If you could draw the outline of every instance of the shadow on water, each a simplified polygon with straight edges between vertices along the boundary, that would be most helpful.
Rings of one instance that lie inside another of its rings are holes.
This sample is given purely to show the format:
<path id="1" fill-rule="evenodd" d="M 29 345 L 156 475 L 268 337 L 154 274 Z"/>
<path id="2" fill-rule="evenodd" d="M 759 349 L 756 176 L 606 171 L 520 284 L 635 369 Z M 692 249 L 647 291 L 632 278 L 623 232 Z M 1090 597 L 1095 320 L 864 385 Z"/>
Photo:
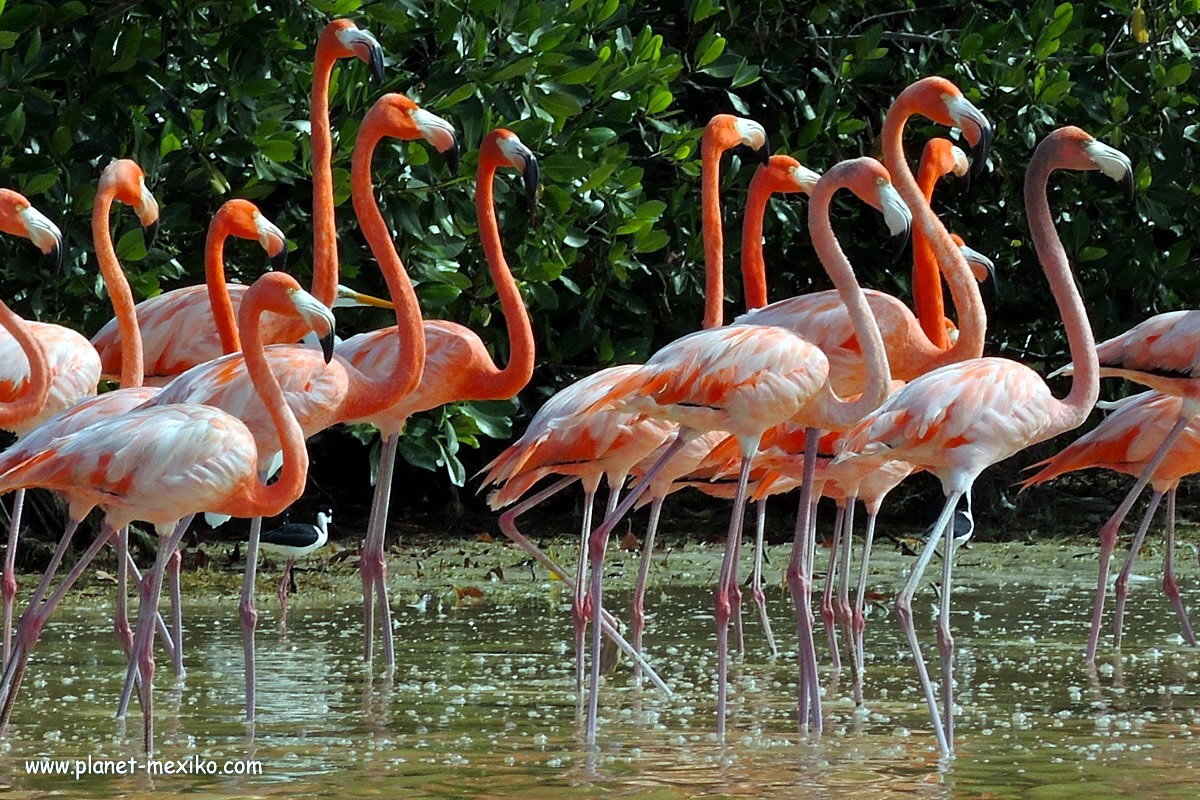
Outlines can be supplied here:
<path id="1" fill-rule="evenodd" d="M 0 789 L 9 797 L 189 795 L 208 798 L 259 797 L 591 797 L 603 795 L 655 798 L 768 796 L 855 797 L 1194 797 L 1200 754 L 1199 654 L 1181 646 L 1175 621 L 1153 581 L 1133 583 L 1123 657 L 1104 661 L 1093 678 L 1081 663 L 1095 559 L 1073 559 L 1061 549 L 978 547 L 963 556 L 954 603 L 960 703 L 958 759 L 941 770 L 905 647 L 883 604 L 874 608 L 868 624 L 867 707 L 855 710 L 848 672 L 834 686 L 826 668 L 827 735 L 818 743 L 799 736 L 795 725 L 793 652 L 768 659 L 752 607 L 745 608 L 748 654 L 734 671 L 730 737 L 722 747 L 712 737 L 715 660 L 710 591 L 700 586 L 716 566 L 708 553 L 674 561 L 652 592 L 647 640 L 654 662 L 677 693 L 672 699 L 634 687 L 626 664 L 605 680 L 600 747 L 592 753 L 580 745 L 566 594 L 560 585 L 513 569 L 507 583 L 485 588 L 483 599 L 458 607 L 445 582 L 398 590 L 397 672 L 392 680 L 366 675 L 361 664 L 361 609 L 352 592 L 307 591 L 294 599 L 287 637 L 276 633 L 269 591 L 260 593 L 258 725 L 252 743 L 241 720 L 241 644 L 234 592 L 194 599 L 186 609 L 188 676 L 173 687 L 166 658 L 159 658 L 158 732 L 162 758 L 234 769 L 246 761 L 261 761 L 261 775 L 33 776 L 26 763 L 49 759 L 131 760 L 143 769 L 136 703 L 123 730 L 112 718 L 125 666 L 111 631 L 111 597 L 99 588 L 48 624 L 0 756 Z M 769 597 L 781 647 L 790 647 L 793 618 L 778 576 L 787 554 L 776 553 Z M 899 583 L 907 562 L 883 553 L 873 584 L 888 590 Z M 918 627 L 932 658 L 935 594 L 919 594 Z M 628 600 L 627 585 L 617 584 L 607 596 L 621 608 Z M 1185 601 L 1200 601 L 1194 576 L 1185 576 Z"/>

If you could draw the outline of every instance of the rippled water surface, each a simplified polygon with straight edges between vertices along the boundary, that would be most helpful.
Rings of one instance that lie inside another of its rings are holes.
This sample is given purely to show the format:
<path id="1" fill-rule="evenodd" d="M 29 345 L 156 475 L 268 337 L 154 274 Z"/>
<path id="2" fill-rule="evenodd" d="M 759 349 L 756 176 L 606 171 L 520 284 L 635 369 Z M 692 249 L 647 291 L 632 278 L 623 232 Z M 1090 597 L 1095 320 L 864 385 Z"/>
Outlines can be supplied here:
<path id="1" fill-rule="evenodd" d="M 848 672 L 838 680 L 824 664 L 827 730 L 820 742 L 799 735 L 795 721 L 794 619 L 779 580 L 788 553 L 773 551 L 769 600 L 784 655 L 770 661 L 752 608 L 745 609 L 746 658 L 734 670 L 730 735 L 723 746 L 712 737 L 715 660 L 710 581 L 718 562 L 709 551 L 671 554 L 652 593 L 647 647 L 675 696 L 633 688 L 628 666 L 622 663 L 603 685 L 600 747 L 593 753 L 580 744 L 571 661 L 568 598 L 561 585 L 520 567 L 520 556 L 498 544 L 474 544 L 438 555 L 394 560 L 398 669 L 393 681 L 368 676 L 361 663 L 361 611 L 353 572 L 302 576 L 286 637 L 274 630 L 276 609 L 266 573 L 260 586 L 259 721 L 252 742 L 241 719 L 241 643 L 233 578 L 216 590 L 194 573 L 186 576 L 186 680 L 173 686 L 166 658 L 159 658 L 157 724 L 162 758 L 261 763 L 261 775 L 30 776 L 27 762 L 45 759 L 144 760 L 136 701 L 124 729 L 112 717 L 125 667 L 111 632 L 112 585 L 96 581 L 46 627 L 0 755 L 0 790 L 10 797 L 159 796 L 165 792 L 202 797 L 590 797 L 605 795 L 657 798 L 761 796 L 784 797 L 1195 797 L 1200 781 L 1200 655 L 1181 644 L 1175 619 L 1160 594 L 1154 562 L 1133 585 L 1122 657 L 1114 656 L 1108 637 L 1099 669 L 1090 675 L 1081 661 L 1095 565 L 1090 547 L 974 547 L 960 558 L 954 604 L 960 703 L 957 760 L 940 768 L 923 701 L 894 620 L 879 604 L 868 622 L 867 708 L 855 711 Z M 623 610 L 637 557 L 625 553 L 614 566 L 609 601 Z M 888 596 L 901 579 L 907 560 L 884 553 L 872 585 Z M 929 656 L 936 659 L 932 625 L 936 596 L 931 589 L 918 595 L 918 626 Z M 1186 555 L 1181 573 L 1186 602 L 1200 601 L 1195 560 Z M 481 588 L 483 597 L 459 604 L 451 584 Z M 486 579 L 496 565 L 506 572 L 502 583 Z"/>

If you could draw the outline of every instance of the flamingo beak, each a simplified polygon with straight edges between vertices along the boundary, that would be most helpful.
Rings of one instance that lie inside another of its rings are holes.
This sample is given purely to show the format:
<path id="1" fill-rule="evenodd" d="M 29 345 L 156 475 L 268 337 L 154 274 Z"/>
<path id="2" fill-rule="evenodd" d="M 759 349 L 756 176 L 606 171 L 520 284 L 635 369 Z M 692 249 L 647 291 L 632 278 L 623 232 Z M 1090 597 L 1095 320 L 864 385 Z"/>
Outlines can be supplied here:
<path id="1" fill-rule="evenodd" d="M 540 168 L 535 156 L 530 151 L 525 158 L 525 163 L 522 172 L 525 190 L 525 198 L 531 226 L 536 222 L 537 196 L 540 173 Z"/>
<path id="2" fill-rule="evenodd" d="M 332 326 L 326 335 L 320 337 L 319 340 L 324 360 L 326 364 L 330 363 L 334 354 L 335 336 Z"/>
<path id="3" fill-rule="evenodd" d="M 288 249 L 285 243 L 277 253 L 269 256 L 272 271 L 285 271 L 288 259 Z"/>
<path id="4" fill-rule="evenodd" d="M 376 41 L 373 46 L 368 46 L 369 53 L 368 60 L 368 64 L 371 76 L 376 83 L 381 85 L 385 82 L 384 61 L 384 56 L 382 48 Z"/>
<path id="5" fill-rule="evenodd" d="M 159 227 L 159 222 L 156 220 L 143 227 L 144 237 L 147 249 L 152 248 L 156 240 Z"/>
<path id="6" fill-rule="evenodd" d="M 56 275 L 61 272 L 63 261 L 63 237 L 59 228 L 48 218 L 39 211 L 31 206 L 27 206 L 19 215 L 24 223 L 30 241 L 54 263 L 54 271 Z"/>
<path id="7" fill-rule="evenodd" d="M 983 118 L 980 128 L 979 140 L 972 148 L 972 163 L 969 175 L 977 177 L 982 173 L 985 167 L 993 136 L 993 128 L 987 120 Z"/>

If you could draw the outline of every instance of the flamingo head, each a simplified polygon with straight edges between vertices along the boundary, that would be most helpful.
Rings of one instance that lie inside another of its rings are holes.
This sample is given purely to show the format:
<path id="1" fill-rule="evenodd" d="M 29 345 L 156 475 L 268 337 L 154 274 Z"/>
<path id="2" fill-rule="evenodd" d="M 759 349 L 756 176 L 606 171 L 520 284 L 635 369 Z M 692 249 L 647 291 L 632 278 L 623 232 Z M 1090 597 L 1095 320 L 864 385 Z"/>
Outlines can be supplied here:
<path id="1" fill-rule="evenodd" d="M 1121 184 L 1128 199 L 1132 202 L 1134 195 L 1133 163 L 1124 153 L 1097 140 L 1085 131 L 1073 126 L 1065 126 L 1050 133 L 1038 147 L 1038 151 L 1050 147 L 1056 148 L 1058 160 L 1055 167 L 1078 170 L 1097 170 Z"/>
<path id="2" fill-rule="evenodd" d="M 60 267 L 62 260 L 62 234 L 58 227 L 42 213 L 33 207 L 25 197 L 16 191 L 0 188 L 0 231 L 13 235 L 28 239 L 44 254 L 49 256 Z"/>
<path id="3" fill-rule="evenodd" d="M 452 172 L 457 172 L 459 160 L 456 132 L 449 122 L 422 108 L 409 98 L 399 93 L 389 93 L 380 97 L 365 116 L 360 131 L 377 126 L 388 136 L 404 140 L 423 139 L 445 156 Z"/>
<path id="4" fill-rule="evenodd" d="M 302 319 L 318 337 L 326 364 L 331 361 L 333 354 L 335 321 L 332 311 L 316 298 L 301 287 L 295 278 L 283 272 L 268 272 L 258 278 L 247 291 L 239 314 L 251 313 L 256 305 L 262 310 Z"/>
<path id="5" fill-rule="evenodd" d="M 497 129 L 488 133 L 481 145 L 481 164 L 488 161 L 509 166 L 520 171 L 523 177 L 526 203 L 531 222 L 536 219 L 536 204 L 540 170 L 535 156 L 529 148 L 522 143 L 516 134 L 506 129 Z"/>
<path id="6" fill-rule="evenodd" d="M 286 268 L 287 258 L 287 239 L 279 228 L 263 216 L 257 207 L 249 201 L 241 199 L 232 199 L 222 205 L 213 220 L 209 230 L 214 230 L 220 225 L 226 226 L 228 233 L 239 238 L 258 241 L 270 259 L 272 269 L 279 270 Z"/>
<path id="7" fill-rule="evenodd" d="M 137 163 L 129 159 L 118 159 L 107 166 L 102 173 L 99 184 L 100 190 L 111 187 L 117 200 L 129 206 L 133 209 L 145 231 L 146 246 L 152 246 L 157 234 L 159 215 L 159 204 L 146 186 L 144 173 Z"/>
<path id="8" fill-rule="evenodd" d="M 954 242 L 971 270 L 973 276 L 977 282 L 988 288 L 993 296 L 999 296 L 999 287 L 995 272 L 995 266 L 993 261 L 983 254 L 966 245 L 961 237 L 956 234 L 951 234 L 951 238 Z"/>
<path id="9" fill-rule="evenodd" d="M 765 130 L 760 124 L 752 120 L 727 114 L 718 114 L 713 117 L 705 127 L 702 140 L 704 148 L 713 147 L 720 153 L 738 147 L 746 148 L 762 164 L 767 164 L 771 155 Z"/>
<path id="10" fill-rule="evenodd" d="M 979 109 L 966 98 L 958 87 L 948 80 L 938 77 L 928 77 L 910 84 L 896 101 L 911 102 L 917 111 L 940 125 L 959 128 L 973 150 L 972 172 L 977 176 L 984 168 L 993 134 L 992 126 Z"/>
<path id="11" fill-rule="evenodd" d="M 373 80 L 381 85 L 384 81 L 384 54 L 379 42 L 368 32 L 359 28 L 349 19 L 337 19 L 328 24 L 318 39 L 318 57 L 334 59 L 355 57 L 368 65 Z"/>
<path id="12" fill-rule="evenodd" d="M 811 194 L 820 178 L 820 174 L 800 164 L 795 158 L 785 155 L 772 155 L 765 164 L 758 167 L 751 184 L 752 191 L 756 187 L 768 193 L 789 193 L 802 192 L 807 195 Z"/>
<path id="13" fill-rule="evenodd" d="M 867 156 L 840 162 L 822 176 L 821 182 L 830 181 L 836 186 L 845 186 L 863 201 L 882 212 L 890 234 L 894 261 L 902 254 L 910 236 L 912 223 L 912 213 L 892 184 L 888 170 L 876 159 Z"/>

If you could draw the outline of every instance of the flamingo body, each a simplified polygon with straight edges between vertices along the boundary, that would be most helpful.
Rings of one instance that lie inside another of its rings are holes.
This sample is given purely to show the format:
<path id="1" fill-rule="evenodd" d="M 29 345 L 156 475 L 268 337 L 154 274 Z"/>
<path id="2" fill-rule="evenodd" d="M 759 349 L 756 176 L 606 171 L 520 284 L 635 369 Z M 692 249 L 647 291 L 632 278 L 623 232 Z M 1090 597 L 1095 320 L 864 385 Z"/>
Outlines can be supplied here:
<path id="1" fill-rule="evenodd" d="M 68 328 L 52 324 L 29 322 L 28 326 L 43 348 L 51 377 L 49 393 L 41 411 L 13 428 L 13 432 L 20 436 L 32 430 L 56 414 L 95 394 L 101 373 L 101 362 L 95 350 L 84 336 Z M 29 380 L 28 362 L 16 341 L 7 331 L 0 330 L 0 403 L 9 403 L 24 393 Z"/>

